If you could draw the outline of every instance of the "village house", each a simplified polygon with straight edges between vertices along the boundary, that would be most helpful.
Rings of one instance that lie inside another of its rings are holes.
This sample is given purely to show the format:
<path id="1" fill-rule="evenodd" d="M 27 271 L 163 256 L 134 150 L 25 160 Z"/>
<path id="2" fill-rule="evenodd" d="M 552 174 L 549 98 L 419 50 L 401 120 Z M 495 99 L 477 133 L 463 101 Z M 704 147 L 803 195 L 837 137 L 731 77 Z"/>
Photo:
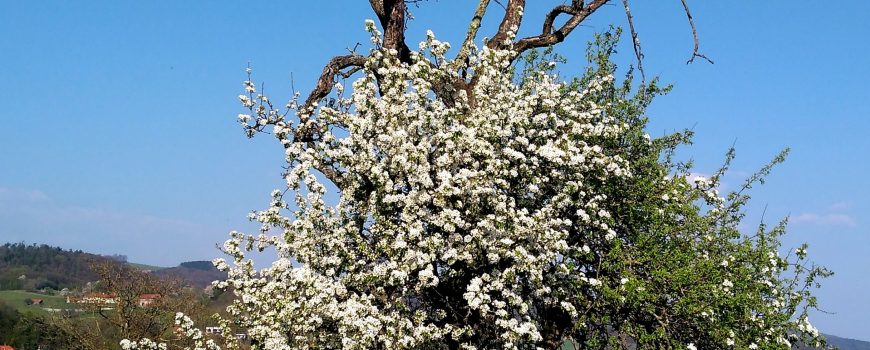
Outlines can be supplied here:
<path id="1" fill-rule="evenodd" d="M 102 293 L 88 293 L 80 296 L 76 296 L 68 295 L 66 298 L 67 303 L 86 304 L 116 304 L 119 302 L 118 297 L 112 294 Z M 138 306 L 143 307 L 151 306 L 160 298 L 160 294 L 142 294 L 137 299 Z"/>
<path id="2" fill-rule="evenodd" d="M 205 332 L 206 334 L 217 335 L 222 335 L 223 331 L 224 330 L 220 327 L 214 326 L 210 326 L 205 328 Z M 246 333 L 235 333 L 234 336 L 239 340 L 247 340 L 248 338 L 248 334 Z"/>
<path id="3" fill-rule="evenodd" d="M 117 302 L 116 297 L 113 295 L 105 293 L 87 293 L 79 297 L 73 296 L 67 296 L 67 303 L 90 304 L 116 304 Z"/>
<path id="4" fill-rule="evenodd" d="M 138 305 L 141 307 L 146 307 L 151 305 L 155 303 L 160 296 L 159 294 L 142 294 L 141 296 L 140 294 L 138 301 Z"/>

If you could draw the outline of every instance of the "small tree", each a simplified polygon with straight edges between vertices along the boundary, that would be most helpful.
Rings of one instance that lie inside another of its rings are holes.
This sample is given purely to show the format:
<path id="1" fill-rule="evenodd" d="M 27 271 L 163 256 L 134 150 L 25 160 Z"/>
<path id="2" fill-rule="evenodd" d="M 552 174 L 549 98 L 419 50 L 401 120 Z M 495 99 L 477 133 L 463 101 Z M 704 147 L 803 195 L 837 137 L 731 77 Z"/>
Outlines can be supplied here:
<path id="1" fill-rule="evenodd" d="M 240 101 L 249 112 L 238 116 L 249 137 L 269 130 L 286 150 L 286 189 L 273 191 L 270 207 L 250 217 L 263 224 L 259 236 L 234 232 L 223 248 L 233 261 L 215 260 L 218 267 L 229 271 L 229 279 L 219 286 L 232 286 L 238 298 L 229 308 L 237 325 L 247 328 L 255 349 L 540 349 L 571 348 L 788 348 L 796 340 L 822 342 L 805 313 L 816 304 L 809 290 L 826 271 L 805 264 L 805 246 L 781 258 L 778 243 L 786 222 L 746 235 L 737 230 L 748 195 L 744 191 L 761 181 L 784 154 L 749 178 L 741 190 L 723 196 L 718 193 L 719 182 L 734 154 L 729 152 L 724 167 L 709 178 L 690 176 L 690 165 L 672 161 L 674 148 L 689 141 L 688 131 L 653 140 L 645 132 L 644 112 L 653 97 L 667 91 L 654 80 L 634 87 L 632 72 L 617 82 L 611 57 L 619 31 L 598 35 L 589 49 L 589 67 L 582 76 L 565 80 L 554 74 L 555 58 L 549 50 L 535 51 L 562 41 L 582 20 L 608 1 L 576 2 L 555 7 L 546 17 L 542 35 L 516 39 L 524 1 L 509 1 L 497 33 L 480 49 L 473 43 L 489 1 L 481 1 L 465 40 L 454 59 L 447 56 L 450 46 L 429 33 L 417 51 L 404 45 L 405 1 L 371 1 L 384 32 L 371 20 L 365 24 L 375 46 L 368 55 L 339 56 L 330 61 L 311 96 L 302 102 L 295 96 L 284 110 L 277 109 L 249 78 Z M 266 269 L 256 270 L 245 252 L 273 247 L 281 257 Z M 215 343 L 206 343 L 183 315 L 177 321 L 189 330 L 200 347 L 217 348 Z M 333 79 L 356 72 L 360 75 L 349 90 Z M 563 13 L 571 17 L 558 29 L 553 22 Z M 333 187 L 340 195 L 336 202 L 326 196 Z M 144 344 L 125 342 L 128 349 Z"/>
<path id="2" fill-rule="evenodd" d="M 147 272 L 136 269 L 115 261 L 106 259 L 92 261 L 91 270 L 100 277 L 95 287 L 101 297 L 88 299 L 86 294 L 84 303 L 78 304 L 84 312 L 57 316 L 50 319 L 52 325 L 62 330 L 76 341 L 78 349 L 105 349 L 113 346 L 123 339 L 137 339 L 148 338 L 165 342 L 179 338 L 174 320 L 176 313 L 180 311 L 198 318 L 204 309 L 200 295 L 186 288 L 177 280 L 163 279 Z"/>

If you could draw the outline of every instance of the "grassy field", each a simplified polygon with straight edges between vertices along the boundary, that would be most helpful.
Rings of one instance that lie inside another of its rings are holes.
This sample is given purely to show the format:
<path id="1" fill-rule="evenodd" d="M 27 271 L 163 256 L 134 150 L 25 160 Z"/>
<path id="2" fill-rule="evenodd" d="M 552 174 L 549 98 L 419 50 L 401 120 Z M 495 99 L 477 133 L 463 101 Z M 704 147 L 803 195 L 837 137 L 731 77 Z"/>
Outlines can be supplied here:
<path id="1" fill-rule="evenodd" d="M 4 290 L 0 292 L 0 300 L 16 309 L 20 312 L 28 312 L 43 313 L 47 312 L 42 308 L 67 309 L 75 308 L 75 305 L 67 304 L 64 297 L 58 296 L 47 295 L 18 290 Z M 25 301 L 29 299 L 43 299 L 44 301 L 43 305 L 27 305 Z"/>

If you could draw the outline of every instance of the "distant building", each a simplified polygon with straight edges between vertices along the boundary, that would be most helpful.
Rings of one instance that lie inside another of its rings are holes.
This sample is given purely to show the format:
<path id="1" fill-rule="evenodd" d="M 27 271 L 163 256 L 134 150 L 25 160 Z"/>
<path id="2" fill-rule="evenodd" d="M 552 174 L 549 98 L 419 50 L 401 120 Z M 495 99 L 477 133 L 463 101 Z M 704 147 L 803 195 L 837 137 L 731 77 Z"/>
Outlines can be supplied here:
<path id="1" fill-rule="evenodd" d="M 66 299 L 67 303 L 88 304 L 116 304 L 119 302 L 118 297 L 113 294 L 101 293 L 87 293 L 80 296 L 67 295 Z M 138 306 L 145 307 L 152 305 L 160 298 L 160 294 L 141 294 L 137 299 Z"/>
<path id="2" fill-rule="evenodd" d="M 142 294 L 141 296 L 140 294 L 138 301 L 138 305 L 141 307 L 146 307 L 151 305 L 157 301 L 157 299 L 161 296 L 158 294 Z"/>
<path id="3" fill-rule="evenodd" d="M 216 335 L 221 336 L 223 333 L 223 329 L 220 327 L 215 326 L 205 327 L 205 333 L 212 335 Z M 248 334 L 246 333 L 235 333 L 234 336 L 239 340 L 247 340 L 248 338 Z"/>
<path id="4" fill-rule="evenodd" d="M 72 296 L 67 296 L 67 303 L 92 304 L 117 304 L 117 299 L 115 295 L 104 293 L 87 293 L 83 295 L 78 297 Z"/>
<path id="5" fill-rule="evenodd" d="M 0 345 L 0 350 L 15 350 L 15 348 L 11 346 L 5 345 Z"/>
<path id="6" fill-rule="evenodd" d="M 44 301 L 43 299 L 34 298 L 27 300 L 30 302 L 27 304 L 32 305 L 43 305 Z M 0 350 L 2 350 L 1 348 Z"/>

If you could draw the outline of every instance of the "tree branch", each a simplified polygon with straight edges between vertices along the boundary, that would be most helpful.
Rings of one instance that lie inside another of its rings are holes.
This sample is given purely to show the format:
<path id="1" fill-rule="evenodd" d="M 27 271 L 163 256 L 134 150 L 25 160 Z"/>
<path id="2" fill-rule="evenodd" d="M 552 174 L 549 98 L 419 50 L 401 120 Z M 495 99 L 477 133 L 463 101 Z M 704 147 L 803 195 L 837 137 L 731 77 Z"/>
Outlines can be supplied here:
<path id="1" fill-rule="evenodd" d="M 466 37 L 455 60 L 457 62 L 464 62 L 467 58 L 469 54 L 469 48 L 473 43 L 478 31 L 483 17 L 489 4 L 490 0 L 480 0 L 476 9 L 474 16 L 470 22 Z"/>
<path id="2" fill-rule="evenodd" d="M 373 10 L 378 17 L 378 18 L 382 18 L 386 16 L 386 14 L 384 6 L 384 0 L 369 0 L 371 6 Z"/>
<path id="3" fill-rule="evenodd" d="M 353 73 L 346 73 L 341 71 L 346 68 L 354 67 L 353 71 L 364 66 L 366 61 L 366 57 L 352 53 L 351 55 L 337 56 L 332 58 L 324 68 L 317 82 L 315 87 L 309 95 L 302 107 L 303 110 L 307 110 L 315 106 L 318 102 L 329 94 L 335 84 L 334 80 L 337 75 L 345 76 Z"/>
<path id="4" fill-rule="evenodd" d="M 366 61 L 366 57 L 356 54 L 350 54 L 350 55 L 338 56 L 332 58 L 325 66 L 314 88 L 305 101 L 305 104 L 300 107 L 300 111 L 304 114 L 309 114 L 315 109 L 317 104 L 331 92 L 335 84 L 335 80 L 336 76 L 347 78 L 364 67 Z M 305 142 L 308 147 L 316 148 L 315 142 L 320 140 L 319 133 L 320 126 L 313 123 L 317 121 L 307 120 L 303 123 L 300 119 L 300 125 L 293 132 L 294 141 L 301 142 Z M 321 166 L 316 169 L 322 173 L 337 186 L 341 186 L 343 175 L 333 167 Z M 352 69 L 344 71 L 347 67 Z"/>
<path id="5" fill-rule="evenodd" d="M 558 6 L 549 12 L 545 20 L 544 28 L 541 34 L 536 36 L 528 37 L 518 40 L 514 45 L 514 50 L 518 55 L 528 49 L 553 45 L 561 42 L 587 17 L 609 1 L 610 0 L 595 0 L 584 6 L 582 1 L 574 0 L 571 6 L 565 5 Z M 557 30 L 552 31 L 553 21 L 561 14 L 572 14 L 571 18 Z"/>
<path id="6" fill-rule="evenodd" d="M 369 0 L 373 10 L 377 16 L 384 31 L 383 46 L 387 49 L 394 49 L 398 54 L 401 61 L 406 62 L 410 62 L 410 50 L 405 42 L 406 17 L 407 7 L 404 0 Z"/>
<path id="7" fill-rule="evenodd" d="M 641 49 L 641 45 L 638 36 L 637 32 L 634 25 L 633 17 L 628 4 L 628 0 L 622 0 L 623 4 L 629 26 L 632 39 L 633 48 L 636 58 L 638 66 L 638 69 L 641 75 L 642 82 L 645 82 L 645 73 L 643 67 L 643 58 L 644 56 Z"/>
<path id="8" fill-rule="evenodd" d="M 699 41 L 696 26 L 688 6 L 686 0 L 681 0 L 683 6 L 689 23 L 691 27 L 693 38 L 694 43 L 694 47 L 692 55 L 686 64 L 692 63 L 696 57 L 702 58 L 708 61 L 709 63 L 714 64 L 713 61 L 703 54 L 699 53 Z"/>
<path id="9" fill-rule="evenodd" d="M 557 5 L 546 14 L 540 34 L 519 39 L 512 43 L 508 41 L 510 32 L 515 35 L 523 20 L 523 11 L 526 4 L 526 0 L 507 0 L 504 16 L 495 35 L 486 43 L 487 47 L 494 49 L 509 49 L 515 52 L 515 59 L 526 50 L 554 45 L 563 41 L 581 22 L 611 0 L 592 0 L 587 4 L 582 0 L 573 0 L 568 4 Z M 410 63 L 410 50 L 405 42 L 407 7 L 406 0 L 368 0 L 384 31 L 383 38 L 383 48 L 395 51 L 402 62 Z M 335 78 L 339 76 L 346 78 L 364 67 L 366 60 L 364 56 L 353 54 L 333 57 L 324 68 L 315 87 L 301 108 L 303 113 L 312 111 L 318 102 L 327 96 L 333 89 Z M 466 81 L 464 75 L 457 79 L 446 79 L 440 84 L 433 85 L 433 90 L 449 107 L 455 104 L 455 91 L 466 90 L 471 107 L 475 105 L 472 91 L 477 82 L 478 75 L 472 76 L 470 81 Z M 470 47 L 476 37 L 487 9 L 492 0 L 479 0 L 474 15 L 469 25 L 464 42 L 456 58 L 457 64 L 467 59 L 470 54 Z M 632 15 L 628 5 L 628 0 L 622 0 L 631 33 L 633 46 L 641 77 L 645 82 L 645 73 L 643 67 L 643 55 Z M 690 24 L 694 40 L 694 49 L 689 64 L 698 56 L 712 63 L 714 62 L 699 52 L 699 43 L 696 26 L 685 0 L 681 0 Z M 317 141 L 317 126 L 301 126 L 295 131 L 297 140 L 310 144 Z M 340 181 L 341 175 L 336 169 L 324 168 L 319 170 L 334 182 Z M 571 17 L 557 29 L 555 23 L 559 16 L 564 14 Z M 496 0 L 500 5 L 504 2 Z"/>
<path id="10" fill-rule="evenodd" d="M 488 48 L 505 48 L 510 45 L 505 43 L 508 38 L 508 32 L 512 31 L 516 32 L 520 25 L 523 17 L 523 10 L 525 6 L 525 0 L 510 0 L 506 6 L 505 13 L 497 32 L 487 44 Z"/>
<path id="11" fill-rule="evenodd" d="M 551 34 L 553 30 L 553 23 L 558 15 L 565 13 L 566 14 L 572 14 L 576 13 L 576 9 L 572 6 L 566 5 L 560 5 L 551 10 L 546 16 L 543 24 L 542 33 L 545 34 Z"/>

